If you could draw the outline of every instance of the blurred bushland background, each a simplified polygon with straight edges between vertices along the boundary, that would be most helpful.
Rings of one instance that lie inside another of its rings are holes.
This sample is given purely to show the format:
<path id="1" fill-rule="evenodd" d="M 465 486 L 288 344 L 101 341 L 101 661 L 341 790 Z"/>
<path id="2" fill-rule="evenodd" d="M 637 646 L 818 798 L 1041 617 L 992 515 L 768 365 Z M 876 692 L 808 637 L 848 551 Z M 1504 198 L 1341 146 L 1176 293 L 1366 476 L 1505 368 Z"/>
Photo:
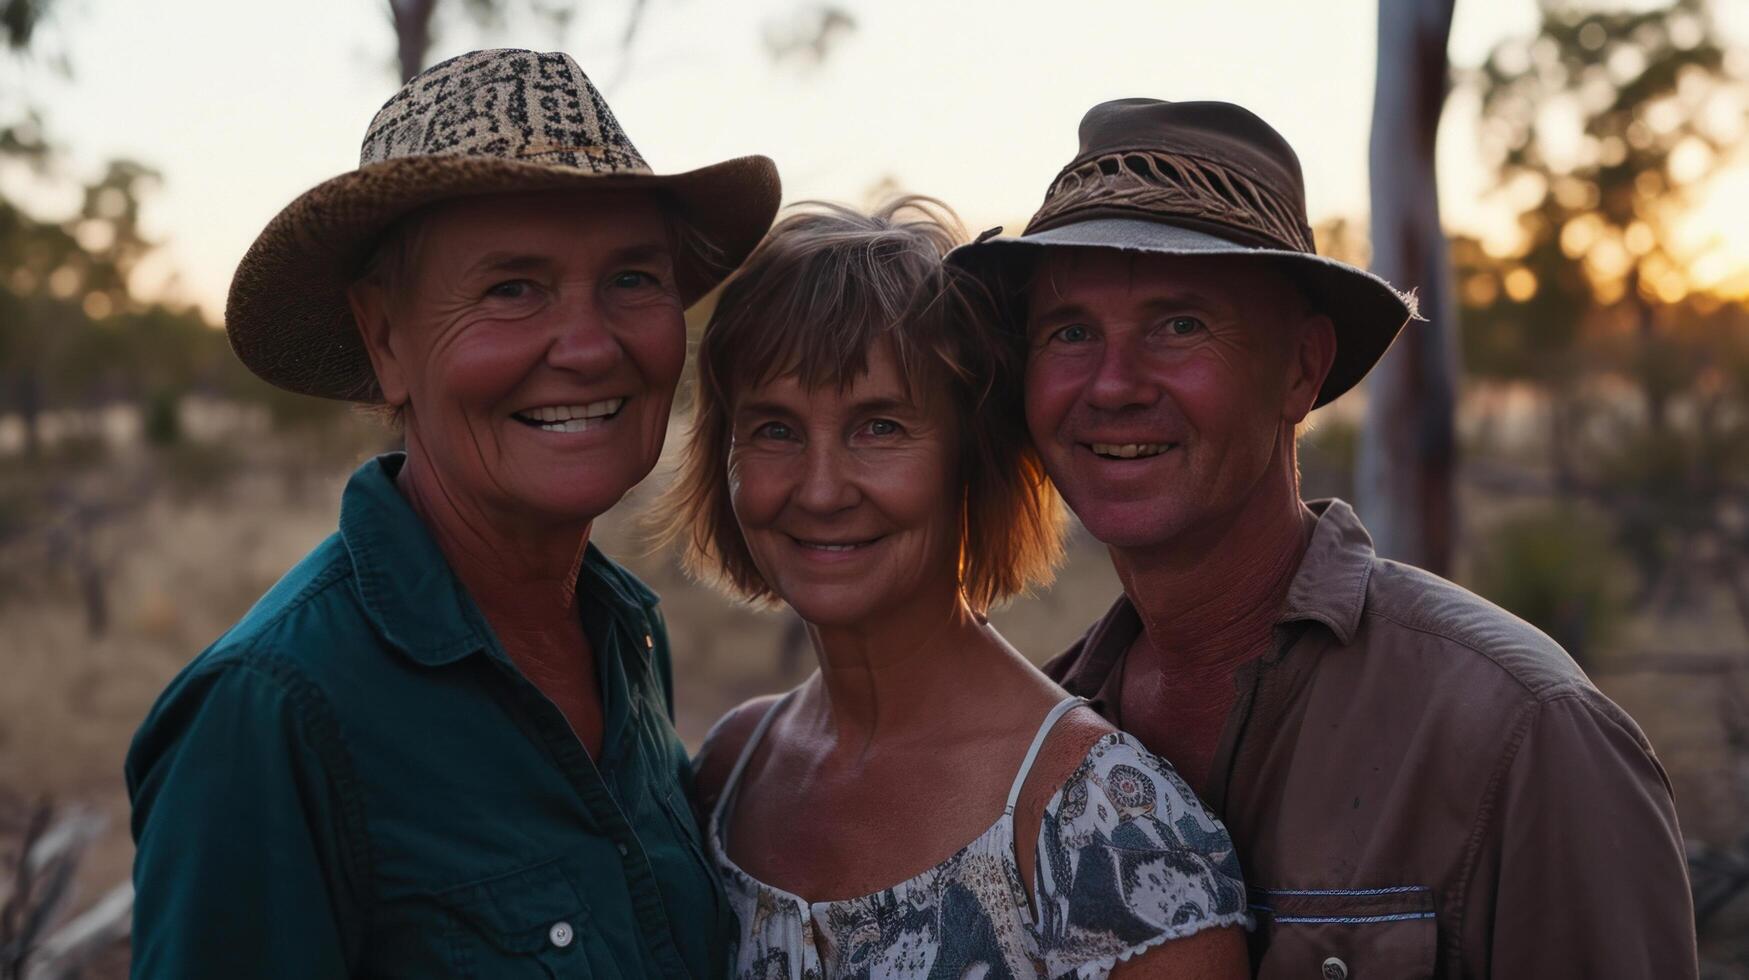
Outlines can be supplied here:
<path id="1" fill-rule="evenodd" d="M 1690 850 L 1707 975 L 1749 978 L 1749 243 L 1749 4 L 1728 0 L 1243 0 L 1220 5 L 628 0 L 367 0 L 242 4 L 208 0 L 0 0 L 0 978 L 124 975 L 131 850 L 120 767 L 130 734 L 167 680 L 333 527 L 346 474 L 394 440 L 354 410 L 270 389 L 234 362 L 220 328 L 225 288 L 236 260 L 265 220 L 303 189 L 351 167 L 366 122 L 401 79 L 442 57 L 483 45 L 563 48 L 577 55 L 659 171 L 753 151 L 777 158 L 790 201 L 820 197 L 867 204 L 900 189 L 945 197 L 973 227 L 1022 224 L 1074 147 L 1074 125 L 1094 101 L 1130 95 L 1237 100 L 1274 122 L 1301 152 L 1320 248 L 1419 289 L 1423 313 L 1362 391 L 1319 413 L 1302 446 L 1306 494 L 1353 500 L 1387 552 L 1452 577 L 1547 630 L 1644 726 L 1670 772 Z M 684 579 L 671 555 L 647 552 L 630 520 L 665 475 L 662 470 L 599 526 L 597 539 L 662 593 L 677 652 L 680 732 L 694 744 L 723 710 L 747 696 L 797 683 L 812 667 L 811 653 L 785 618 L 736 606 Z M 1078 531 L 1057 585 L 996 615 L 1003 632 L 1041 661 L 1075 637 L 1117 594 L 1102 548 Z"/>

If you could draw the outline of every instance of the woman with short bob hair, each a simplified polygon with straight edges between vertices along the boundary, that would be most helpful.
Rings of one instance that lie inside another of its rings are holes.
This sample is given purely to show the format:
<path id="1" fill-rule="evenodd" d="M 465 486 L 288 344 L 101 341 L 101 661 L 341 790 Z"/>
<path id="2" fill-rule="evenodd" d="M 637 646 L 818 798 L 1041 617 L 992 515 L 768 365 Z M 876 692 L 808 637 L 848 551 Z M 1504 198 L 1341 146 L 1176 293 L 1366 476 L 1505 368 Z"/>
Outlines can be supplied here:
<path id="1" fill-rule="evenodd" d="M 694 419 L 680 472 L 660 503 L 658 526 L 684 544 L 687 567 L 746 601 L 788 604 L 805 622 L 821 668 L 794 691 L 745 703 L 716 724 L 696 761 L 701 799 L 711 806 L 709 843 L 738 923 L 733 977 L 966 976 L 1244 976 L 1245 893 L 1226 832 L 1167 765 L 1053 685 L 989 625 L 988 608 L 1047 581 L 1060 555 L 1063 513 L 1026 438 L 1018 393 L 1023 350 L 994 327 L 985 296 L 942 263 L 963 235 L 950 209 L 928 198 L 905 197 L 868 216 L 832 205 L 809 205 L 780 221 L 723 291 L 700 345 Z"/>

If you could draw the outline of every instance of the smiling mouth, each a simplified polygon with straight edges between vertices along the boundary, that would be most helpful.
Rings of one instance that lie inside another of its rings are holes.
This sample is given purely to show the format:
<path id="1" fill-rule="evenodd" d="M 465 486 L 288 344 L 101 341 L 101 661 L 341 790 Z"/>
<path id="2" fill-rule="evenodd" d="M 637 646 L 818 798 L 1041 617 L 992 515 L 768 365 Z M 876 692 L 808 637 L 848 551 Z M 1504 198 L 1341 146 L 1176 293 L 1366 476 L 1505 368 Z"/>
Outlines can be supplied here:
<path id="1" fill-rule="evenodd" d="M 1176 447 L 1177 443 L 1091 443 L 1086 445 L 1095 455 L 1108 459 L 1125 460 L 1149 458 L 1160 455 L 1171 449 Z"/>
<path id="2" fill-rule="evenodd" d="M 831 554 L 839 554 L 851 552 L 866 548 L 880 541 L 881 537 L 851 542 L 837 542 L 815 541 L 797 538 L 792 535 L 791 540 L 801 548 Z"/>
<path id="3" fill-rule="evenodd" d="M 618 415 L 628 399 L 622 397 L 601 400 L 583 405 L 560 405 L 536 407 L 512 413 L 512 418 L 527 426 L 549 432 L 578 432 L 601 426 Z"/>

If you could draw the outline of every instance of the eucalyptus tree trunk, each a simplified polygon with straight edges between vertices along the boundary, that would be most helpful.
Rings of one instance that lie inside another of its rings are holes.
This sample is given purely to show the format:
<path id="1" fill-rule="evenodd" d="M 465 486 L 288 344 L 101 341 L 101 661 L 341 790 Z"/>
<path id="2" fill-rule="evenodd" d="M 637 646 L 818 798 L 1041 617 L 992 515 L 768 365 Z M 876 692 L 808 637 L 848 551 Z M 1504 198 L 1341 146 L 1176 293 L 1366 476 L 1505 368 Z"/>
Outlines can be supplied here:
<path id="1" fill-rule="evenodd" d="M 1449 250 L 1439 219 L 1435 165 L 1436 133 L 1449 86 L 1447 45 L 1455 0 L 1380 0 L 1377 75 L 1370 150 L 1372 264 L 1377 273 L 1401 288 L 1416 288 L 1424 322 L 1411 323 L 1369 377 L 1365 424 L 1357 460 L 1356 503 L 1382 555 L 1446 574 L 1450 569 L 1456 517 L 1454 495 L 1456 457 L 1455 414 L 1457 377 L 1456 315 Z"/>
<path id="2" fill-rule="evenodd" d="M 397 38 L 397 60 L 403 84 L 425 68 L 425 61 L 431 42 L 431 23 L 436 0 L 387 0 Z"/>

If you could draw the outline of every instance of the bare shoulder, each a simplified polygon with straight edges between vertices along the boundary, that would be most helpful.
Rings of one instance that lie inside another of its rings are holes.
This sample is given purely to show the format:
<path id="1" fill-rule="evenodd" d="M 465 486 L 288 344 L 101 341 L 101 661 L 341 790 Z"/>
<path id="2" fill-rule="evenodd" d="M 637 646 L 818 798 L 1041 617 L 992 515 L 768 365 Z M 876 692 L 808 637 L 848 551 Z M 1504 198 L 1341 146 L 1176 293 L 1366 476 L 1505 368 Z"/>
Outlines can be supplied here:
<path id="1" fill-rule="evenodd" d="M 1098 741 L 1117 731 L 1110 723 L 1086 704 L 1068 712 L 1055 724 L 1044 742 L 1023 786 L 1016 813 L 1031 814 L 1035 823 L 1053 795 L 1073 776 Z"/>
<path id="2" fill-rule="evenodd" d="M 1069 711 L 1052 728 L 1023 784 L 1013 817 L 1016 843 L 1037 841 L 1046 809 L 1055 795 L 1079 768 L 1097 742 L 1114 732 L 1113 726 L 1089 707 L 1083 705 Z M 1016 846 L 1016 856 L 1020 873 L 1029 890 L 1033 891 L 1036 851 L 1031 845 Z"/>
<path id="3" fill-rule="evenodd" d="M 708 814 L 714 806 L 746 744 L 761 720 L 782 694 L 770 694 L 751 699 L 732 709 L 719 719 L 707 734 L 693 760 L 694 777 L 701 809 Z"/>

